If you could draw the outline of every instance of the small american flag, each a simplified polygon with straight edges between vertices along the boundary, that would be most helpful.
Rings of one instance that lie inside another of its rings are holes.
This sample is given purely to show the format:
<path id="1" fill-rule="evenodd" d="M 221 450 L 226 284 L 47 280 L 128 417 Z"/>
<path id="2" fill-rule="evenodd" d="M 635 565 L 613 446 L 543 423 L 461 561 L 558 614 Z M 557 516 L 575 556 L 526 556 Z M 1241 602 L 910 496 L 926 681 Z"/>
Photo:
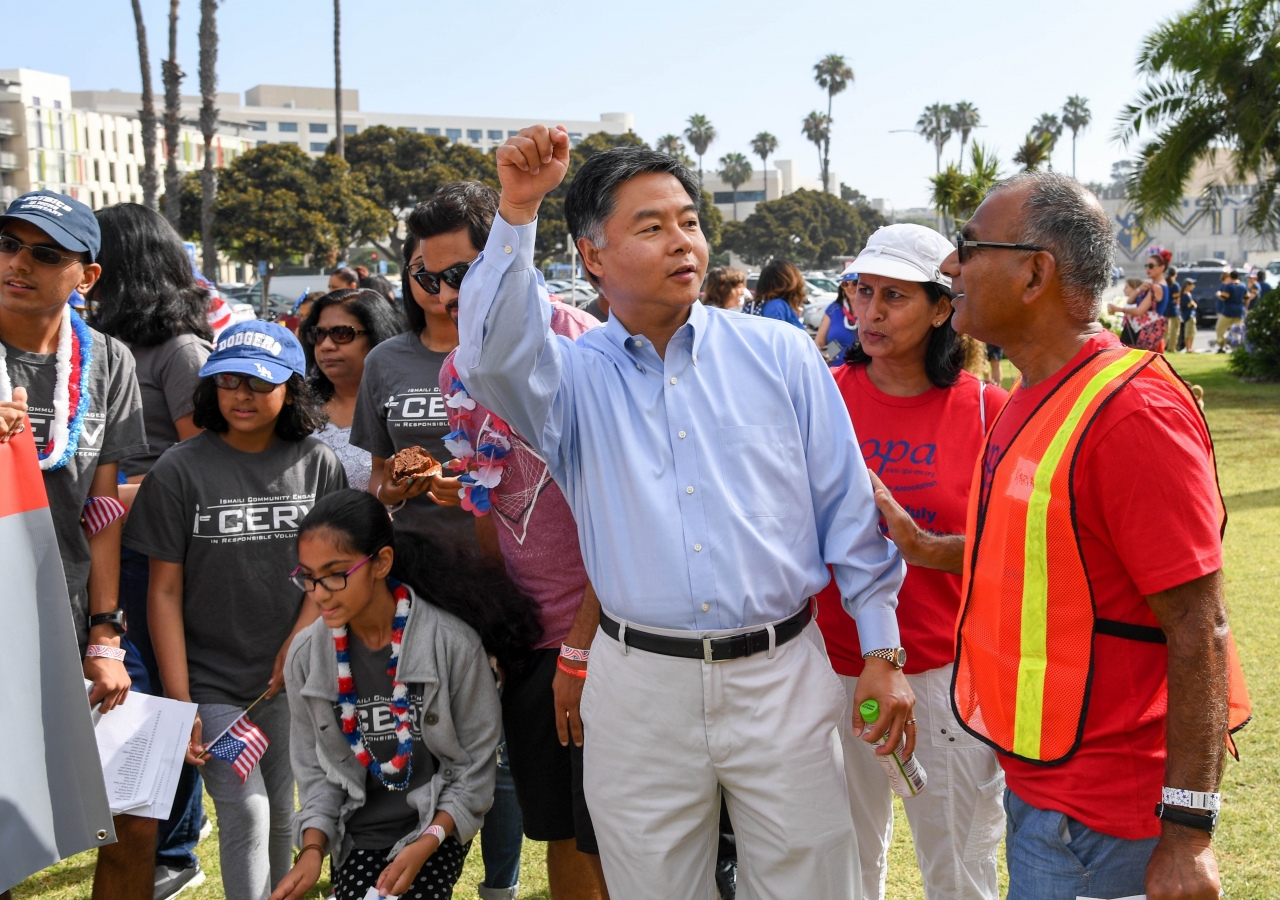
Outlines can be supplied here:
<path id="1" fill-rule="evenodd" d="M 90 537 L 94 535 L 126 514 L 126 510 L 119 500 L 106 496 L 89 496 L 85 501 L 81 522 Z"/>
<path id="2" fill-rule="evenodd" d="M 246 713 L 241 715 L 207 750 L 208 754 L 231 764 L 243 784 L 269 746 L 268 738 L 247 718 Z"/>

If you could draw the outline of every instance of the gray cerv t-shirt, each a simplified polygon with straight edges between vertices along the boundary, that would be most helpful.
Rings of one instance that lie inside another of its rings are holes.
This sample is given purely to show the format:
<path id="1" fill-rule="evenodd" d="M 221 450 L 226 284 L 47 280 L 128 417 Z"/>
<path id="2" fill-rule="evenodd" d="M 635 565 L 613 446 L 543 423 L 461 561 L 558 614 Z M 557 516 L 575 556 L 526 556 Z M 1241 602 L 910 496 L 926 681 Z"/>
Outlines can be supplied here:
<path id="1" fill-rule="evenodd" d="M 448 463 L 453 457 L 444 447 L 443 437 L 451 431 L 445 405 L 439 386 L 439 371 L 448 353 L 426 350 L 416 333 L 408 332 L 378 344 L 367 356 L 350 434 L 352 444 L 384 459 L 407 447 L 420 446 L 441 463 Z M 425 534 L 449 548 L 478 552 L 473 514 L 458 506 L 442 507 L 423 494 L 410 500 L 394 516 L 395 530 Z"/>
<path id="2" fill-rule="evenodd" d="M 80 520 L 98 466 L 147 452 L 142 407 L 132 354 L 121 342 L 90 329 L 92 338 L 89 383 L 89 402 L 76 452 L 62 468 L 42 472 L 70 598 L 72 615 L 81 650 L 88 644 L 88 582 L 91 558 L 88 538 Z M 7 367 L 12 387 L 25 387 L 28 393 L 29 419 L 36 446 L 42 450 L 49 440 L 54 416 L 53 398 L 56 379 L 56 354 L 25 353 L 5 343 Z"/>
<path id="3" fill-rule="evenodd" d="M 200 380 L 198 373 L 213 349 L 209 342 L 195 335 L 183 334 L 172 338 L 154 347 L 131 347 L 136 363 L 149 451 L 145 455 L 131 458 L 120 466 L 126 476 L 146 475 L 164 451 L 180 441 L 175 422 L 191 414 L 194 409 L 193 395 Z"/>
<path id="4" fill-rule="evenodd" d="M 195 702 L 248 705 L 267 688 L 274 661 L 298 616 L 303 594 L 288 578 L 297 563 L 295 540 L 299 524 L 319 498 L 347 486 L 344 470 L 331 449 L 312 436 L 295 443 L 279 439 L 259 454 L 236 450 L 215 433 L 207 431 L 168 449 L 144 479 L 127 521 L 124 545 L 154 559 L 183 564 L 183 613 L 191 697 Z"/>

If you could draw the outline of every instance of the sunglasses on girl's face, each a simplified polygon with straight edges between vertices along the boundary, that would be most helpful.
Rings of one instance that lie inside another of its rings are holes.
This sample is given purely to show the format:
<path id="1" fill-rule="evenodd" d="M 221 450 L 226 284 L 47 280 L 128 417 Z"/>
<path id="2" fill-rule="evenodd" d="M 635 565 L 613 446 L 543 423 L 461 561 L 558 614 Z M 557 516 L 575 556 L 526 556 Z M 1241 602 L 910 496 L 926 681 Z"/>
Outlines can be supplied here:
<path id="1" fill-rule="evenodd" d="M 322 328 L 315 325 L 308 330 L 306 337 L 314 346 L 319 347 L 327 337 L 334 343 L 339 345 L 351 343 L 359 335 L 367 334 L 367 331 L 357 329 L 351 326 L 342 325 L 329 328 Z"/>
<path id="2" fill-rule="evenodd" d="M 459 263 L 449 267 L 437 273 L 427 270 L 425 266 L 409 273 L 412 278 L 430 295 L 439 295 L 441 288 L 441 282 L 456 290 L 460 289 L 461 284 L 468 270 L 475 261 L 467 263 Z"/>
<path id="3" fill-rule="evenodd" d="M 247 382 L 251 391 L 259 393 L 270 393 L 276 389 L 276 385 L 264 379 L 252 376 L 229 373 L 221 373 L 213 376 L 217 388 L 225 390 L 235 390 L 239 388 L 242 382 Z"/>
<path id="4" fill-rule="evenodd" d="M 48 266 L 60 266 L 65 261 L 77 262 L 82 260 L 78 257 L 67 256 L 50 247 L 25 245 L 12 236 L 5 235 L 0 237 L 0 254 L 12 256 L 18 254 L 23 247 L 28 250 L 32 259 L 37 263 Z"/>

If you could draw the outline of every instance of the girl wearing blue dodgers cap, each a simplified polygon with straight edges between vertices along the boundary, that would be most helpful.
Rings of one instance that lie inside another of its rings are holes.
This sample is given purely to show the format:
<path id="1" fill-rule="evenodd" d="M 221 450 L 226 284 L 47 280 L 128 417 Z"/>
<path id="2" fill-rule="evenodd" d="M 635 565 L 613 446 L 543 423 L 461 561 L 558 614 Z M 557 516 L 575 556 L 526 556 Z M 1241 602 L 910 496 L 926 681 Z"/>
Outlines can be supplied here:
<path id="1" fill-rule="evenodd" d="M 311 434 L 325 422 L 321 403 L 304 381 L 304 354 L 296 338 L 280 325 L 252 320 L 226 329 L 202 369 L 194 397 L 193 424 L 206 431 L 167 449 L 142 483 L 127 523 L 125 545 L 151 558 L 148 615 L 159 670 L 168 697 L 200 704 L 186 759 L 200 767 L 220 820 L 223 887 L 228 900 L 264 900 L 290 867 L 293 779 L 289 758 L 289 711 L 282 690 L 284 659 L 293 636 L 316 619 L 319 610 L 288 578 L 298 525 L 319 498 L 347 486 L 342 466 L 331 450 Z M 243 777 L 228 763 L 204 754 L 206 747 L 261 697 L 249 717 L 270 743 L 256 767 Z"/>

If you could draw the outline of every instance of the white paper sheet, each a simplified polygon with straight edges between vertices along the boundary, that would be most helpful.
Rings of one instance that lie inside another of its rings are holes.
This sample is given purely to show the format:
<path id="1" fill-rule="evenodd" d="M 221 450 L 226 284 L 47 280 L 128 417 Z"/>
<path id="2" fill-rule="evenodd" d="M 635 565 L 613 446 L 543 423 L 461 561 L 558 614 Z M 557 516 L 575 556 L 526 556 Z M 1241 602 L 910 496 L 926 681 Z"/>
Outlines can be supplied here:
<path id="1" fill-rule="evenodd" d="M 128 813 L 133 815 L 164 819 L 169 815 L 197 705 L 131 692 L 124 703 L 105 714 L 97 714 L 95 732 L 112 814 Z"/>
<path id="2" fill-rule="evenodd" d="M 381 895 L 376 886 L 372 886 L 367 891 L 363 899 L 364 900 L 398 900 L 398 895 Z"/>

